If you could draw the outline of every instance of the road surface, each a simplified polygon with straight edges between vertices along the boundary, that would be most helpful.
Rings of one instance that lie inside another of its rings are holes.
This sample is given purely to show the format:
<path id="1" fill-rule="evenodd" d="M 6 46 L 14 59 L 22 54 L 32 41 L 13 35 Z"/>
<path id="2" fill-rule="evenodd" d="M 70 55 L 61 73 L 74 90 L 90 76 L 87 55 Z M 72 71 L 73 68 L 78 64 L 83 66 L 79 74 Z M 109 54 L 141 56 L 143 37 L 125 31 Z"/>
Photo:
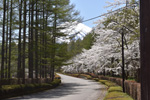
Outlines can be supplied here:
<path id="1" fill-rule="evenodd" d="M 15 98 L 7 99 L 8 100 L 103 100 L 104 97 L 106 93 L 106 87 L 103 85 L 98 83 L 91 80 L 87 80 L 78 78 L 75 78 L 73 77 L 60 74 L 58 75 L 60 75 L 62 80 L 62 84 L 58 87 L 54 89 L 45 91 L 43 92 L 30 95 L 23 96 Z"/>

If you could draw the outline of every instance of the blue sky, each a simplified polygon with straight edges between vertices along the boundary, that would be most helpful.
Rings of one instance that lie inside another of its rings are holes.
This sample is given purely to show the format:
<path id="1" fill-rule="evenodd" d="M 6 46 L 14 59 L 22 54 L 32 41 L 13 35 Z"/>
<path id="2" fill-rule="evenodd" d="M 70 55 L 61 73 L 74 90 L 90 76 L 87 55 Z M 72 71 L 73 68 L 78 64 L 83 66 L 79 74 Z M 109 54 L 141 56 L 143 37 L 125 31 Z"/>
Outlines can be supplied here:
<path id="1" fill-rule="evenodd" d="M 79 11 L 80 11 L 80 15 L 84 18 L 84 20 L 94 17 L 95 17 L 107 12 L 108 9 L 104 8 L 107 4 L 106 2 L 109 1 L 107 2 L 112 2 L 115 0 L 70 0 L 71 2 L 72 3 L 76 5 L 75 9 Z M 90 27 L 96 26 L 92 23 L 97 20 L 99 19 L 96 19 L 88 22 L 82 23 Z"/>

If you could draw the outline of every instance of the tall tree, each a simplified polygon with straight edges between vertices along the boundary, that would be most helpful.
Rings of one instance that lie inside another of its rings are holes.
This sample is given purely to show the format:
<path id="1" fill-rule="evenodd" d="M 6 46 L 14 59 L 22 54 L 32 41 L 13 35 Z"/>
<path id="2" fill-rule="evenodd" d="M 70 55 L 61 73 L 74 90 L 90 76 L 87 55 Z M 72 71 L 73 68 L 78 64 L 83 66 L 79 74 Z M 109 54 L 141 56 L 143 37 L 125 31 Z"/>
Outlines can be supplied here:
<path id="1" fill-rule="evenodd" d="M 30 68 L 31 64 L 31 47 L 30 49 L 31 45 L 31 10 L 30 12 L 31 8 L 31 0 L 29 0 L 29 9 L 28 7 L 29 11 L 29 19 L 28 17 L 29 21 L 28 24 L 29 22 L 28 27 L 29 28 L 28 35 L 29 33 L 28 38 L 28 64 L 29 74 L 29 78 L 31 78 L 31 74 L 30 76 L 31 70 L 31 66 Z"/>
<path id="2" fill-rule="evenodd" d="M 22 73 L 21 72 L 22 68 L 21 67 L 21 60 L 22 62 L 21 57 L 22 57 L 21 52 L 22 54 L 21 45 L 21 40 L 22 26 L 22 0 L 19 0 L 19 33 L 18 46 L 18 64 L 17 77 L 20 78 L 21 78 Z"/>
<path id="3" fill-rule="evenodd" d="M 141 38 L 140 36 L 141 44 L 140 43 L 141 48 L 140 46 L 141 60 L 140 64 L 141 66 L 141 100 L 150 100 L 150 75 L 149 71 L 150 71 L 149 65 L 150 67 L 150 55 L 149 57 L 150 51 L 149 53 L 150 49 L 150 45 L 148 45 L 150 42 L 150 29 L 149 31 L 150 27 L 150 12 L 149 14 L 148 9 L 150 9 L 149 2 L 149 0 L 140 0 L 140 30 Z"/>
<path id="4" fill-rule="evenodd" d="M 42 71 L 43 69 L 42 73 L 42 77 L 45 78 L 45 63 L 44 65 L 45 61 L 44 62 L 45 58 L 44 60 L 45 47 L 45 30 L 46 32 L 45 25 L 45 1 L 43 0 L 43 6 L 42 4 L 43 8 L 43 24 L 42 22 L 43 26 L 43 30 L 42 37 L 43 35 L 42 40 L 43 49 L 43 53 L 42 58 L 43 56 L 42 65 L 43 65 L 42 68 L 43 66 Z"/>
<path id="5" fill-rule="evenodd" d="M 10 9 L 10 24 L 9 37 L 9 56 L 8 69 L 8 77 L 10 80 L 11 76 L 10 78 L 11 71 L 10 73 L 11 65 L 11 47 L 12 39 L 11 41 L 12 37 L 12 8 L 13 0 L 11 0 Z"/>
<path id="6" fill-rule="evenodd" d="M 35 37 L 35 77 L 38 78 L 38 74 L 39 64 L 38 66 L 39 62 L 39 58 L 38 54 L 39 56 L 38 49 L 38 34 L 39 36 L 38 32 L 39 28 L 38 25 L 39 21 L 38 23 L 39 19 L 38 21 L 38 14 L 39 16 L 38 11 L 38 0 L 36 0 L 36 24 Z"/>
<path id="7" fill-rule="evenodd" d="M 22 58 L 23 59 L 22 62 L 23 71 L 22 69 L 23 73 L 22 71 L 23 75 L 23 83 L 25 83 L 25 64 L 26 52 L 25 53 L 26 47 L 26 14 L 27 16 L 26 8 L 27 4 L 26 6 L 26 0 L 24 0 L 24 23 L 23 36 L 23 53 Z"/>
<path id="8" fill-rule="evenodd" d="M 1 65 L 1 78 L 5 78 L 6 77 L 11 78 L 11 72 L 13 72 L 13 76 L 17 76 L 17 78 L 22 79 L 23 79 L 23 83 L 25 83 L 25 70 L 26 66 L 28 66 L 29 72 L 29 78 L 38 78 L 40 73 L 40 78 L 47 78 L 48 73 L 52 79 L 53 81 L 54 76 L 54 72 L 55 66 L 57 66 L 56 56 L 57 48 L 57 38 L 64 36 L 66 36 L 61 30 L 67 27 L 60 27 L 63 23 L 71 21 L 73 21 L 75 18 L 72 16 L 78 14 L 73 11 L 74 6 L 70 5 L 70 1 L 68 0 L 3 0 L 3 23 L 2 46 L 2 50 L 1 54 L 2 58 Z M 26 65 L 26 62 L 28 62 L 28 65 Z M 14 73 L 17 72 L 17 75 Z M 13 66 L 10 65 L 14 64 Z M 35 71 L 35 76 L 34 74 Z M 19 80 L 18 81 L 20 84 Z"/>
<path id="9" fill-rule="evenodd" d="M 9 25 L 9 0 L 7 0 L 7 21 L 6 34 L 6 47 L 5 52 L 6 50 L 5 60 L 6 64 L 5 65 L 5 78 L 8 78 L 8 39 Z"/>
<path id="10" fill-rule="evenodd" d="M 3 0 L 3 28 L 2 41 L 2 50 L 1 53 L 2 57 L 1 61 L 2 59 L 1 64 L 1 78 L 4 78 L 4 60 L 5 56 L 4 58 L 5 48 L 5 24 L 6 10 L 6 0 Z"/>
<path id="11" fill-rule="evenodd" d="M 31 27 L 30 40 L 30 44 L 29 42 L 30 48 L 30 57 L 29 55 L 30 59 L 30 60 L 29 64 L 30 62 L 29 70 L 29 78 L 32 78 L 33 80 L 33 69 L 34 65 L 33 60 L 33 53 L 34 47 L 33 49 L 34 43 L 33 44 L 34 40 L 33 41 L 34 32 L 33 34 L 34 30 L 33 27 L 34 29 L 34 0 L 32 0 L 31 3 L 31 9 L 32 7 L 31 12 Z"/>

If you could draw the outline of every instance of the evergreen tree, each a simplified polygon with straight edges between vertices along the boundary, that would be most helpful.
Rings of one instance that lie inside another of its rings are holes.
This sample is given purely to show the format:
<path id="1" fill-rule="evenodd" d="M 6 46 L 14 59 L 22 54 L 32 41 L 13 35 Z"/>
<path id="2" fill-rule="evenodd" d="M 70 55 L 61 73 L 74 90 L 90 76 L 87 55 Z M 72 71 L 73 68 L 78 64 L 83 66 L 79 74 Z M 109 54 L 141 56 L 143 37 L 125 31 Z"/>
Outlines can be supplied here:
<path id="1" fill-rule="evenodd" d="M 5 33 L 6 35 L 5 30 L 5 24 L 6 20 L 5 22 L 6 18 L 5 19 L 6 15 L 6 0 L 3 0 L 3 27 L 2 40 L 2 50 L 1 53 L 2 57 L 1 61 L 2 59 L 1 64 L 1 77 L 3 80 L 4 76 L 4 62 L 5 54 L 4 56 L 5 52 L 5 48 L 4 50 L 5 46 Z"/>
<path id="2" fill-rule="evenodd" d="M 74 10 L 75 6 L 70 4 L 70 0 L 3 0 L 3 2 L 1 6 L 3 5 L 0 10 L 1 12 L 3 9 L 3 23 L 1 22 L 3 25 L 2 30 L 1 59 L 1 79 L 6 78 L 12 78 L 12 76 L 18 78 L 18 83 L 21 83 L 20 79 L 23 79 L 22 83 L 25 83 L 26 73 L 27 70 L 29 70 L 28 74 L 29 74 L 28 78 L 45 78 L 49 77 L 53 80 L 54 79 L 54 75 L 55 67 L 57 66 L 61 66 L 61 64 L 69 57 L 64 55 L 66 54 L 67 56 L 67 44 L 62 44 L 62 45 L 57 43 L 57 39 L 61 37 L 65 37 L 67 35 L 66 34 L 62 32 L 62 29 L 68 28 L 66 26 L 62 26 L 65 22 L 70 23 L 81 18 L 78 17 L 78 11 Z M 61 45 L 61 49 L 59 46 L 57 45 Z"/>

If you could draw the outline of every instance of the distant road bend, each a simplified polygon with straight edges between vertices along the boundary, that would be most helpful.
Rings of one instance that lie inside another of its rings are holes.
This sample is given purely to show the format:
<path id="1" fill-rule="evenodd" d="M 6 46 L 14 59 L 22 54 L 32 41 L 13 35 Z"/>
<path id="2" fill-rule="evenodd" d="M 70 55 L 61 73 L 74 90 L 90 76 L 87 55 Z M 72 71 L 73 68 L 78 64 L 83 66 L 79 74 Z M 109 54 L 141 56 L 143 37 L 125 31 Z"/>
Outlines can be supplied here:
<path id="1" fill-rule="evenodd" d="M 7 99 L 10 100 L 103 100 L 106 94 L 106 88 L 105 86 L 93 81 L 89 80 L 82 79 L 64 75 L 60 74 L 59 75 L 61 76 L 62 82 L 61 86 L 58 87 L 54 89 L 45 91 L 43 92 L 30 95 L 23 96 L 15 98 Z"/>

